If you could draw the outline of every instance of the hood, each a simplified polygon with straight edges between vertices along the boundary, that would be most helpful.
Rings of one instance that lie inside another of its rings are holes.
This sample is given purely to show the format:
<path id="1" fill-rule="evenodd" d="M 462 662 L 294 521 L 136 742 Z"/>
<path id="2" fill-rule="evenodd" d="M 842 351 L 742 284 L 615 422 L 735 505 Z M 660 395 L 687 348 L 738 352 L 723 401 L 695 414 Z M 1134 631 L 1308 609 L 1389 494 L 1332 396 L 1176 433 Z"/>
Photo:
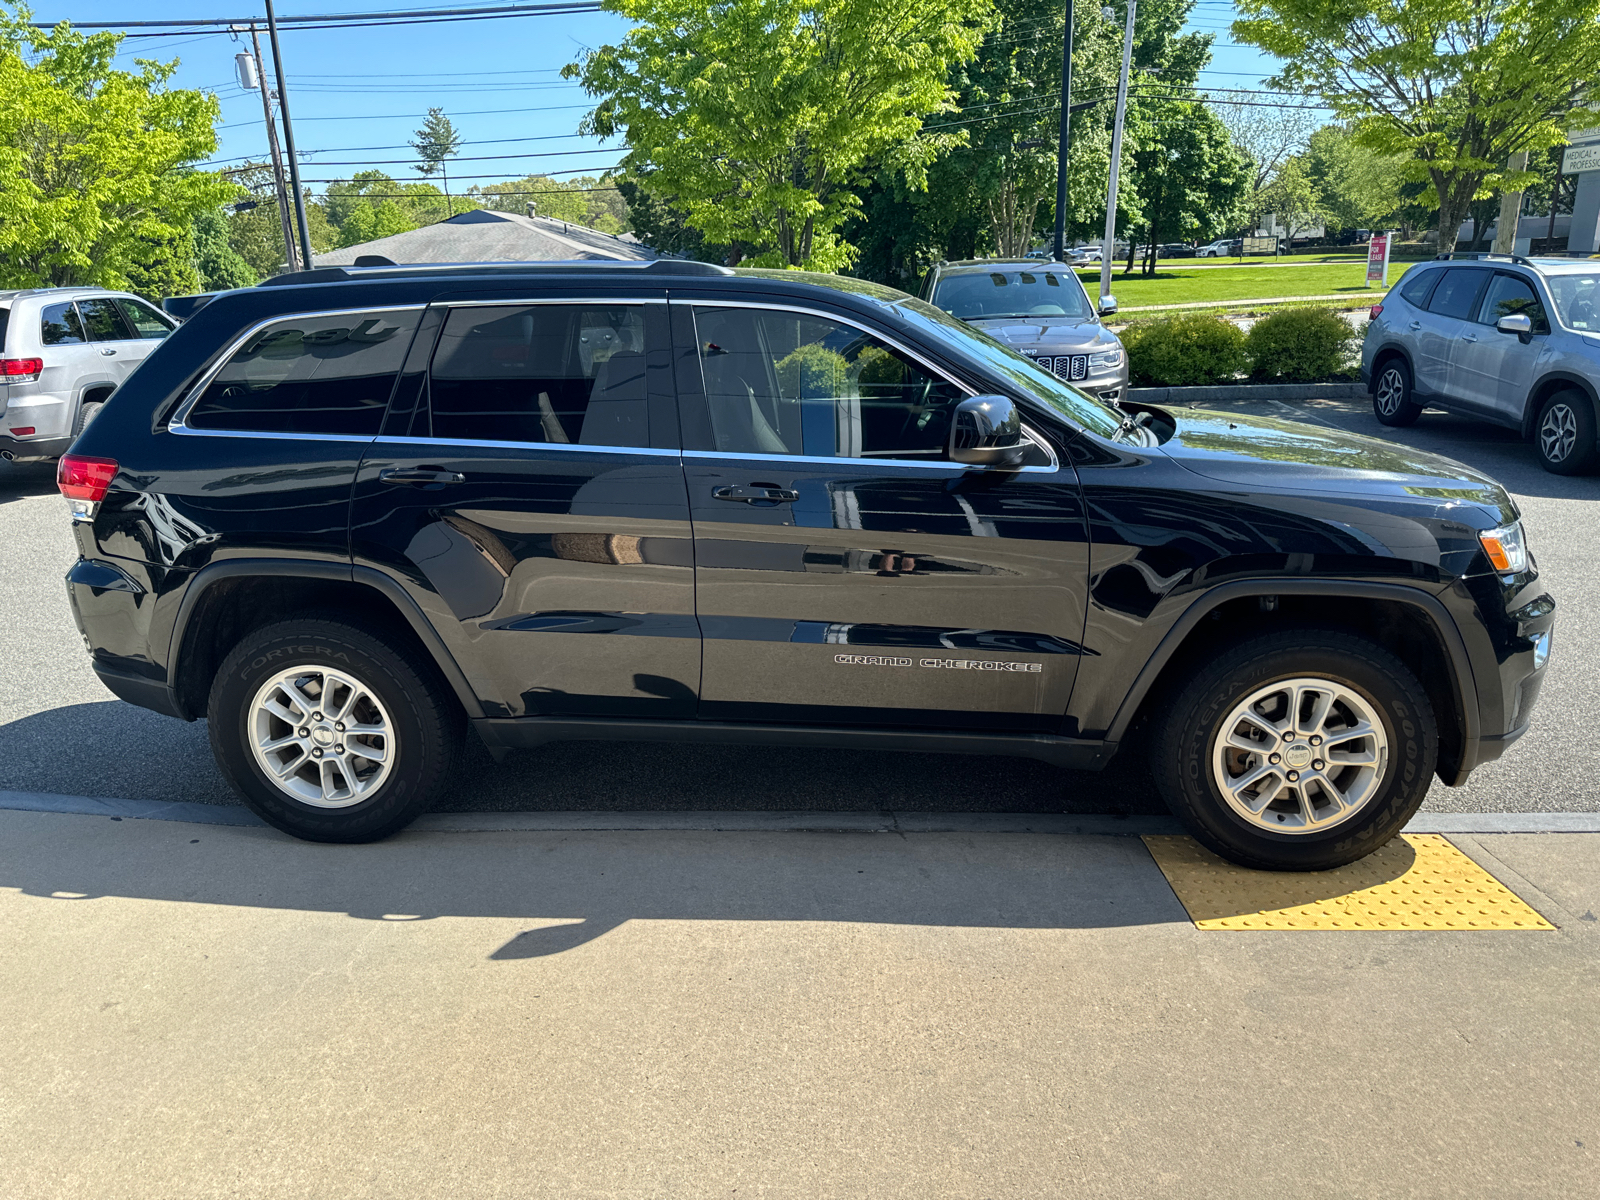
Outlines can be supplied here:
<path id="1" fill-rule="evenodd" d="M 1173 435 L 1161 444 L 1162 451 L 1187 470 L 1212 480 L 1254 488 L 1280 488 L 1297 492 L 1416 499 L 1447 505 L 1479 505 L 1490 511 L 1494 524 L 1516 519 L 1518 511 L 1503 487 L 1491 478 L 1455 460 L 1382 440 L 1298 422 L 1185 408 L 1165 409 L 1177 426 Z"/>
<path id="2" fill-rule="evenodd" d="M 1117 338 L 1093 317 L 1039 316 L 1033 317 L 972 318 L 966 322 L 1014 349 L 1025 353 L 1030 350 L 1047 351 L 1053 354 L 1076 352 L 1091 353 L 1119 346 Z"/>

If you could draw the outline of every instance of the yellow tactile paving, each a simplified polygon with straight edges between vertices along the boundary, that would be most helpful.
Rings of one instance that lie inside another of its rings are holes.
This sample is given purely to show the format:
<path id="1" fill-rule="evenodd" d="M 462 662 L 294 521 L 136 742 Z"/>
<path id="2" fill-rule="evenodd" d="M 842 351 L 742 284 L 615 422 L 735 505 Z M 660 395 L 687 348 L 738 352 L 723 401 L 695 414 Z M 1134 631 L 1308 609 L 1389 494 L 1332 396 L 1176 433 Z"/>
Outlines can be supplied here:
<path id="1" fill-rule="evenodd" d="M 1489 873 L 1440 835 L 1404 835 L 1352 865 L 1325 872 L 1262 872 L 1234 866 L 1185 836 L 1146 836 L 1144 842 L 1199 930 L 1551 930 L 1555 928 Z"/>

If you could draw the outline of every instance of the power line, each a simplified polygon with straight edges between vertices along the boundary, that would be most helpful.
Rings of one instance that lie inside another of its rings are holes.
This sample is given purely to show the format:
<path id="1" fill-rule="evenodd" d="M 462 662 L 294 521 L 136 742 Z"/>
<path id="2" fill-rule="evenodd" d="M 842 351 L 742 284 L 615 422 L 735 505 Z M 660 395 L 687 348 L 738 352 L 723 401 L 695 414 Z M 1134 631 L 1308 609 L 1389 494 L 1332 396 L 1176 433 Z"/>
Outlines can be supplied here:
<path id="1" fill-rule="evenodd" d="M 591 103 L 577 105 L 526 107 L 458 112 L 453 116 L 489 115 L 562 111 L 592 108 Z M 299 123 L 312 121 L 373 120 L 396 119 L 424 119 L 427 113 L 405 113 L 401 114 L 365 114 L 299 118 Z M 264 123 L 260 120 L 219 124 L 216 128 L 238 128 Z"/>
<path id="2" fill-rule="evenodd" d="M 350 25 L 368 24 L 417 23 L 439 20 L 475 19 L 537 15 L 562 15 L 575 12 L 600 11 L 601 5 L 595 0 L 573 0 L 567 3 L 511 4 L 482 7 L 397 10 L 385 12 L 361 12 L 277 17 L 279 27 L 326 27 L 323 22 L 344 22 Z M 186 32 L 206 27 L 222 27 L 219 32 L 227 32 L 229 27 L 265 23 L 262 16 L 235 18 L 210 18 L 104 22 L 70 22 L 77 29 L 106 29 L 181 28 Z M 34 28 L 52 29 L 61 22 L 32 22 Z M 166 33 L 129 36 L 172 36 Z"/>

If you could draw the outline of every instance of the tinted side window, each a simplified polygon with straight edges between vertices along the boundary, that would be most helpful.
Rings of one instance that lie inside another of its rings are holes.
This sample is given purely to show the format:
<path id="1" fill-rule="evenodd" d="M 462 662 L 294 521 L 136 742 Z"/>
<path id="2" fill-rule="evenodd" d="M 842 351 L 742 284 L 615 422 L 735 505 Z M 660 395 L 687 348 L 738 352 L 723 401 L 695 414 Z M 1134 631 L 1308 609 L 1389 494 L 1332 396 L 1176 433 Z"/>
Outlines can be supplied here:
<path id="1" fill-rule="evenodd" d="M 895 457 L 942 458 L 946 452 L 951 410 L 964 394 L 955 385 L 933 376 L 864 331 L 823 317 L 771 310 L 697 307 L 695 317 L 705 389 L 716 449 L 730 452 L 804 455 L 818 457 Z"/>
<path id="2" fill-rule="evenodd" d="M 109 299 L 88 299 L 78 301 L 78 308 L 90 339 L 97 342 L 131 340 L 135 338 L 135 334 L 116 305 Z"/>
<path id="3" fill-rule="evenodd" d="M 1521 314 L 1529 316 L 1535 333 L 1548 333 L 1549 327 L 1543 306 L 1537 298 L 1528 282 L 1519 277 L 1497 273 L 1491 282 L 1479 310 L 1478 323 L 1493 325 L 1503 316 Z"/>
<path id="4" fill-rule="evenodd" d="M 1404 299 L 1415 307 L 1422 308 L 1426 306 L 1429 294 L 1444 272 L 1436 270 L 1425 271 L 1419 270 L 1407 274 L 1400 286 L 1400 293 Z"/>
<path id="5" fill-rule="evenodd" d="M 646 381 L 646 310 L 642 305 L 509 305 L 459 308 L 449 313 L 432 361 L 428 385 L 434 438 L 639 447 L 650 446 Z"/>
<path id="6" fill-rule="evenodd" d="M 1428 311 L 1444 316 L 1465 320 L 1470 319 L 1481 287 L 1488 272 L 1480 270 L 1464 269 L 1450 269 L 1443 272 L 1443 278 L 1434 292 L 1428 304 Z"/>
<path id="7" fill-rule="evenodd" d="M 70 302 L 46 306 L 41 312 L 41 340 L 43 345 L 62 345 L 83 343 L 87 340 L 75 306 Z"/>
<path id="8" fill-rule="evenodd" d="M 163 338 L 171 332 L 173 327 L 170 322 L 149 306 L 136 300 L 119 298 L 115 301 L 135 331 L 137 337 L 143 339 L 154 339 Z"/>
<path id="9" fill-rule="evenodd" d="M 368 435 L 377 434 L 395 380 L 421 312 L 414 311 L 327 315 L 285 319 L 254 334 L 233 355 L 207 387 L 185 421 L 193 428 L 243 431 Z"/>

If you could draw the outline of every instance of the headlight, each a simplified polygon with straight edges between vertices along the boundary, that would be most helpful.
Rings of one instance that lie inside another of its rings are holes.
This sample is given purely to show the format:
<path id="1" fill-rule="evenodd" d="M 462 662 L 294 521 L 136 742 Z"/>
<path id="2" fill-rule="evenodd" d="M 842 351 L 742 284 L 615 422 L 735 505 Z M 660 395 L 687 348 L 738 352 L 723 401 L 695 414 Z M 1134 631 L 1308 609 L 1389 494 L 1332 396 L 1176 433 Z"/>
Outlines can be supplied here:
<path id="1" fill-rule="evenodd" d="M 1505 526 L 1479 534 L 1479 539 L 1495 571 L 1500 574 L 1520 574 L 1528 569 L 1528 554 L 1523 529 L 1518 521 Z"/>
<path id="2" fill-rule="evenodd" d="M 1123 351 L 1120 346 L 1107 351 L 1090 355 L 1088 360 L 1091 367 L 1117 367 L 1123 362 Z"/>

